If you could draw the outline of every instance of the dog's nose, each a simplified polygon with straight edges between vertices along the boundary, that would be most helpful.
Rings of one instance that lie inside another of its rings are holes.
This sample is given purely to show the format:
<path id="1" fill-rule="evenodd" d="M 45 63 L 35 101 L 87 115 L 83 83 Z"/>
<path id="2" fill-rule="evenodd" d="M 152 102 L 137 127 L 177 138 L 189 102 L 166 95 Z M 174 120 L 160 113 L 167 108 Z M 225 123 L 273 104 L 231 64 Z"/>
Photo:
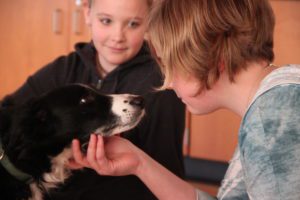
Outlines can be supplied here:
<path id="1" fill-rule="evenodd" d="M 144 104 L 144 98 L 140 96 L 135 96 L 137 97 L 132 97 L 132 98 L 129 103 L 131 105 L 137 106 L 141 108 L 144 108 L 145 104 L 144 106 L 145 102 Z"/>

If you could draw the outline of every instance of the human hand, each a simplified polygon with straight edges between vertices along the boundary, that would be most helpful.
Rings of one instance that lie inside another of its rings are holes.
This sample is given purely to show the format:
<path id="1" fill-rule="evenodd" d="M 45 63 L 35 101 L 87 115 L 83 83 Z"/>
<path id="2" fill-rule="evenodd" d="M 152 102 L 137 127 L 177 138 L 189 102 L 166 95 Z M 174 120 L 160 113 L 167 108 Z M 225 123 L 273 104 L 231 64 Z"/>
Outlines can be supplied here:
<path id="1" fill-rule="evenodd" d="M 72 142 L 72 149 L 75 162 L 70 162 L 69 166 L 74 169 L 76 168 L 85 167 L 92 168 L 98 173 L 102 175 L 120 176 L 125 175 L 135 174 L 138 167 L 140 163 L 140 155 L 142 151 L 140 150 L 129 141 L 123 138 L 117 136 L 107 137 L 105 138 L 99 135 L 91 134 L 86 156 L 81 153 L 80 146 L 78 139 Z"/>

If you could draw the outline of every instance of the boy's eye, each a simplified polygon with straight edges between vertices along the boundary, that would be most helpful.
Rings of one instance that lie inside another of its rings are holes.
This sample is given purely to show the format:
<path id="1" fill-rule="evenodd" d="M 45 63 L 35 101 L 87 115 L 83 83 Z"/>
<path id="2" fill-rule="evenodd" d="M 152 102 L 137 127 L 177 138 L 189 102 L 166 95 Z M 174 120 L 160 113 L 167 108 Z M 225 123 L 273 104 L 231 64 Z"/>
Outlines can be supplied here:
<path id="1" fill-rule="evenodd" d="M 130 21 L 128 24 L 129 27 L 132 28 L 133 28 L 137 27 L 141 24 L 135 21 Z"/>
<path id="2" fill-rule="evenodd" d="M 104 19 L 100 19 L 100 22 L 105 25 L 106 25 L 110 24 L 112 20 L 107 18 L 102 18 Z"/>

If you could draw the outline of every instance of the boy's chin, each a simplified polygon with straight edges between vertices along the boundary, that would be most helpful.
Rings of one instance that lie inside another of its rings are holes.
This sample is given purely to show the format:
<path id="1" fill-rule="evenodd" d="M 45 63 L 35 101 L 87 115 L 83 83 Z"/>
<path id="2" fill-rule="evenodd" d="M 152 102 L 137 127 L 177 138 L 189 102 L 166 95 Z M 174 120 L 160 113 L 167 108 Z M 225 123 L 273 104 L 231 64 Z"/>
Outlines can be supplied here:
<path id="1" fill-rule="evenodd" d="M 217 110 L 215 109 L 216 110 L 203 109 L 199 109 L 189 106 L 187 106 L 187 110 L 192 114 L 197 115 L 203 115 L 211 113 Z"/>

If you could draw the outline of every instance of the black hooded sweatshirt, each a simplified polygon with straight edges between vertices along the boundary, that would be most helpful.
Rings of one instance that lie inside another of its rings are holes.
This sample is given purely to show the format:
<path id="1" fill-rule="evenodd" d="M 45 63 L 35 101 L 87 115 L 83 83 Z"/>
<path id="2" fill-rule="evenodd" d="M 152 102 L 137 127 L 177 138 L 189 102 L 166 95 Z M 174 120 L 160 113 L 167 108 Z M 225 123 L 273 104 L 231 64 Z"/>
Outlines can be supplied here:
<path id="1" fill-rule="evenodd" d="M 185 116 L 185 108 L 181 101 L 178 99 L 173 91 L 155 91 L 155 88 L 162 84 L 162 77 L 156 63 L 150 55 L 146 42 L 137 55 L 129 61 L 119 66 L 102 79 L 96 68 L 96 50 L 92 43 L 78 43 L 75 47 L 75 51 L 66 56 L 62 56 L 47 65 L 28 78 L 24 85 L 13 94 L 19 104 L 33 97 L 38 96 L 52 89 L 65 85 L 73 83 L 80 83 L 94 85 L 98 87 L 100 92 L 106 94 L 113 94 L 130 93 L 144 96 L 146 103 L 145 107 L 146 111 L 146 115 L 137 128 L 123 134 L 123 137 L 127 138 L 153 158 L 177 175 L 183 177 L 182 141 L 183 137 Z M 60 188 L 50 192 L 47 198 L 61 200 L 117 200 L 121 199 L 130 200 L 151 200 L 156 198 L 138 178 L 134 176 L 113 177 L 107 176 L 102 176 L 90 169 L 75 171 L 72 177 Z"/>

